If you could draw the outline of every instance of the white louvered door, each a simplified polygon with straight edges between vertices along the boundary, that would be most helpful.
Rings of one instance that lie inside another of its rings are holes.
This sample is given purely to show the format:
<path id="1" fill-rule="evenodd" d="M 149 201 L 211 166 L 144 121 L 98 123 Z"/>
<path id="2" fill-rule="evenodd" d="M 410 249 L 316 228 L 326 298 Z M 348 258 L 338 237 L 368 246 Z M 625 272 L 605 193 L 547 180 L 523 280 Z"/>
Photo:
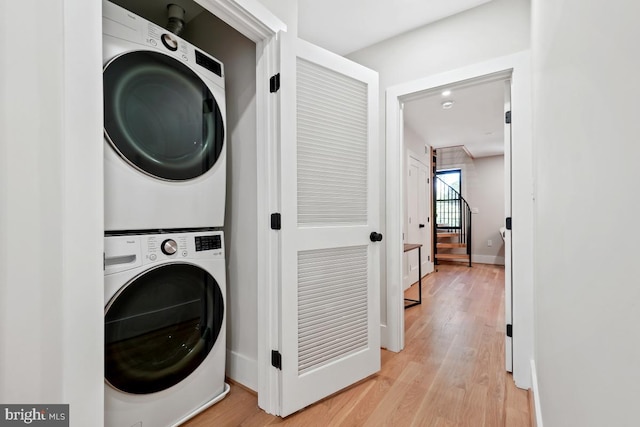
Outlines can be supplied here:
<path id="1" fill-rule="evenodd" d="M 287 416 L 380 370 L 380 305 L 379 286 L 381 242 L 371 242 L 370 233 L 380 231 L 380 189 L 383 181 L 379 171 L 378 110 L 378 76 L 375 72 L 303 41 L 287 41 L 285 36 L 282 52 L 281 89 L 282 133 L 281 144 L 282 266 L 280 351 L 282 356 L 281 407 L 280 415 Z"/>

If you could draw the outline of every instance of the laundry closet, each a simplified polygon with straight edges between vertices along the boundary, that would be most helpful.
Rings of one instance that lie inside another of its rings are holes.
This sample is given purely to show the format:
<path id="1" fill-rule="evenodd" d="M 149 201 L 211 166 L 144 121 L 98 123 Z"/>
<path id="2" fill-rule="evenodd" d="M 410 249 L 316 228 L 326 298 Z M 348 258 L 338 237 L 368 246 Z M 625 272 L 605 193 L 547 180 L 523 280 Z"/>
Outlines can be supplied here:
<path id="1" fill-rule="evenodd" d="M 111 2 L 160 27 L 166 28 L 168 19 L 168 4 L 174 4 L 184 11 L 182 19 L 184 23 L 178 36 L 206 54 L 221 63 L 223 91 L 212 98 L 224 99 L 223 109 L 226 163 L 214 167 L 226 167 L 226 202 L 218 205 L 225 206 L 224 213 L 214 207 L 211 225 L 224 231 L 224 252 L 226 256 L 226 366 L 226 375 L 245 386 L 257 391 L 257 303 L 257 256 L 256 241 L 257 237 L 256 110 L 256 44 L 196 3 L 189 0 L 118 0 Z M 206 194 L 200 191 L 195 192 L 198 200 L 184 202 L 184 209 L 199 208 L 200 199 L 224 200 L 225 189 L 216 188 Z M 108 187 L 104 206 L 107 211 L 117 202 L 111 202 Z M 157 227 L 145 227 L 145 223 L 126 227 L 127 229 L 164 228 L 162 224 Z M 125 229 L 106 222 L 107 230 Z M 178 221 L 176 227 L 170 226 L 165 228 L 181 228 Z M 173 218 L 179 216 L 181 212 L 174 212 Z M 111 154 L 105 147 L 107 157 Z M 107 213 L 107 220 L 113 215 Z M 105 389 L 108 396 L 111 389 Z M 202 225 L 208 224 L 203 220 Z"/>

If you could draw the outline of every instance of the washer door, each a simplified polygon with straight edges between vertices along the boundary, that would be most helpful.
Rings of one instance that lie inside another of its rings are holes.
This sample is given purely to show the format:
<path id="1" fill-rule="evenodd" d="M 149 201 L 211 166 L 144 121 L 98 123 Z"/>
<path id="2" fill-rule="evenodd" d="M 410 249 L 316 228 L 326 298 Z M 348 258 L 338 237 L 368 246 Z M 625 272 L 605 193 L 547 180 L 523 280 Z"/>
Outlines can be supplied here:
<path id="1" fill-rule="evenodd" d="M 151 176 L 165 180 L 179 181 L 192 179 L 202 175 L 212 168 L 218 159 L 222 150 L 224 137 L 224 128 L 221 111 L 213 95 L 205 83 L 188 67 L 174 58 L 160 53 L 148 51 L 134 51 L 120 55 L 107 64 L 103 73 L 104 97 L 104 118 L 105 134 L 111 145 L 122 158 L 141 171 Z"/>
<path id="2" fill-rule="evenodd" d="M 130 281 L 110 302 L 105 311 L 105 380 L 113 387 L 124 392 L 136 394 L 152 393 L 169 388 L 189 376 L 205 359 L 213 347 L 222 327 L 224 315 L 224 305 L 223 296 L 217 282 L 208 272 L 191 264 L 177 263 L 164 265 L 148 271 Z"/>

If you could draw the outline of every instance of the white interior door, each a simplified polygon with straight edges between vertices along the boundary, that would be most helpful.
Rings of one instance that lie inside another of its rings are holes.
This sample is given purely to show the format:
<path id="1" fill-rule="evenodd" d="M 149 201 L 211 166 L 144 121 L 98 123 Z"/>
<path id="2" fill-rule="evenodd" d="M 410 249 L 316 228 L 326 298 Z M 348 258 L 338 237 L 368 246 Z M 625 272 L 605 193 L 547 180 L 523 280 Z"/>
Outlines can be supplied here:
<path id="1" fill-rule="evenodd" d="M 281 61 L 281 202 L 282 212 L 281 249 L 280 351 L 281 355 L 281 395 L 280 416 L 286 416 L 380 370 L 380 295 L 379 287 L 380 241 L 371 241 L 371 234 L 380 232 L 380 213 L 379 189 L 382 182 L 379 169 L 378 112 L 378 74 L 373 71 L 303 41 L 290 39 L 287 34 L 282 34 Z"/>
<path id="2" fill-rule="evenodd" d="M 512 242 L 511 230 L 504 228 L 503 233 L 505 248 L 505 362 L 507 372 L 513 372 L 513 352 L 512 339 L 506 332 L 512 325 Z M 505 89 L 504 94 L 505 99 L 504 106 L 505 118 L 504 133 L 505 143 L 504 141 L 505 152 L 504 159 L 505 163 L 504 167 L 505 183 L 505 218 L 511 218 L 511 128 L 510 119 L 508 124 L 505 116 L 511 112 L 511 80 L 507 80 L 504 85 Z"/>
<path id="3" fill-rule="evenodd" d="M 420 221 L 419 196 L 419 178 L 420 172 L 418 162 L 410 156 L 407 166 L 406 183 L 406 204 L 407 208 L 406 213 L 406 234 L 404 239 L 404 243 L 414 244 L 420 242 L 420 232 L 418 225 Z M 414 250 L 408 252 L 404 252 L 403 256 L 405 265 L 404 284 L 404 289 L 407 289 L 418 280 L 418 252 Z"/>
<path id="4" fill-rule="evenodd" d="M 421 271 L 423 276 L 433 270 L 430 258 L 431 233 L 430 222 L 430 192 L 429 187 L 430 175 L 428 166 L 412 156 L 409 156 L 406 186 L 406 235 L 403 243 L 419 243 L 423 245 L 421 252 L 422 260 L 418 261 L 418 251 L 411 251 L 403 253 L 405 272 L 403 278 L 403 284 L 405 290 L 418 281 L 418 262 L 422 262 Z"/>
<path id="5" fill-rule="evenodd" d="M 423 276 L 429 273 L 433 270 L 431 261 L 429 248 L 431 243 L 430 216 L 430 192 L 429 188 L 430 182 L 430 175 L 428 166 L 423 163 L 413 159 L 417 164 L 418 172 L 417 187 L 418 211 L 418 235 L 419 241 L 423 246 L 421 252 L 422 256 L 421 263 L 421 271 Z"/>

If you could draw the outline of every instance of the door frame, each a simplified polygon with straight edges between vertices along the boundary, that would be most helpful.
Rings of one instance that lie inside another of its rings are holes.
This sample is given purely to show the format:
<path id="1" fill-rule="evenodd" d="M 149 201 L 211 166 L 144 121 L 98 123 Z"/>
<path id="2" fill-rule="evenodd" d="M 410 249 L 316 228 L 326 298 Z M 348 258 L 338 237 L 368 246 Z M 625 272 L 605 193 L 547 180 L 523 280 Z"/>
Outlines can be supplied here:
<path id="1" fill-rule="evenodd" d="M 505 172 L 504 177 L 504 209 L 506 218 L 512 217 L 512 190 L 511 173 L 512 169 L 511 156 L 512 143 L 511 126 L 511 122 L 507 123 L 506 116 L 511 112 L 511 79 L 504 82 L 504 105 L 503 109 L 505 117 L 504 124 L 504 160 L 503 158 Z M 506 228 L 506 220 L 501 234 L 505 245 L 504 249 L 505 257 L 505 292 L 504 296 L 505 306 L 505 315 L 504 319 L 506 325 L 512 325 L 513 321 L 513 300 L 512 295 L 513 285 L 512 268 L 513 264 L 512 241 L 512 232 Z M 505 369 L 509 372 L 513 372 L 513 345 L 512 338 L 507 335 L 505 342 Z"/>
<path id="2" fill-rule="evenodd" d="M 530 68 L 531 52 L 527 50 L 393 86 L 386 89 L 386 213 L 387 259 L 386 293 L 387 307 L 387 327 L 383 329 L 383 342 L 390 351 L 401 351 L 404 347 L 404 311 L 402 303 L 402 220 L 404 215 L 402 201 L 403 175 L 404 167 L 403 144 L 401 137 L 402 119 L 402 103 L 443 86 L 497 74 L 512 75 L 511 98 L 515 112 L 512 127 L 513 147 L 511 151 L 512 215 L 516 220 L 515 235 L 512 246 L 513 312 L 514 335 L 513 340 L 513 377 L 517 386 L 521 388 L 531 388 L 530 360 L 534 357 L 533 348 L 533 190 L 532 95 L 531 91 L 532 79 Z"/>

